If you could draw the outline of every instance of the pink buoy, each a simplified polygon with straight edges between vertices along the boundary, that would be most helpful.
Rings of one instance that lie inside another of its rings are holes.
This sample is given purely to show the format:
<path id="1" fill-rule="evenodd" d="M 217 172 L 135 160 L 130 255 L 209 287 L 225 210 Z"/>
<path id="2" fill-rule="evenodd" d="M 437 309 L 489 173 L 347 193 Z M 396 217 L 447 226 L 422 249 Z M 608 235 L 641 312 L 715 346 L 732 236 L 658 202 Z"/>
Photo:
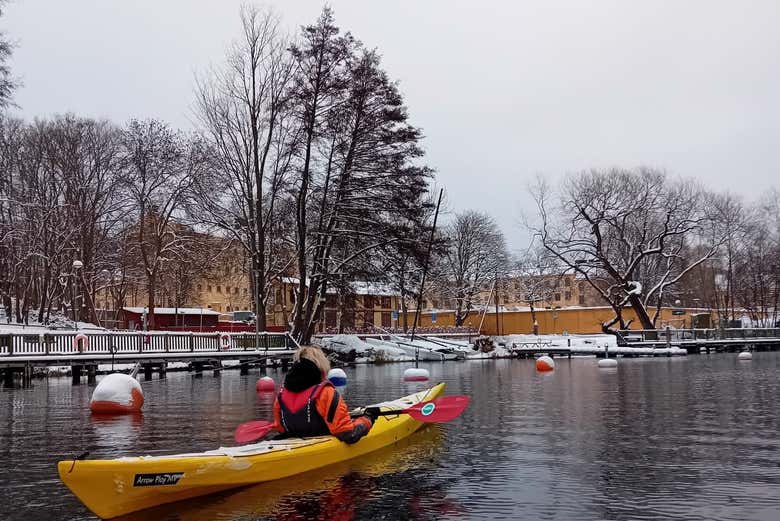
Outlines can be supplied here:
<path id="1" fill-rule="evenodd" d="M 256 386 L 256 390 L 258 393 L 275 392 L 275 383 L 273 379 L 266 376 L 267 377 L 262 377 L 257 381 Z"/>
<path id="2" fill-rule="evenodd" d="M 99 382 L 94 391 L 90 403 L 90 410 L 97 414 L 117 414 L 132 413 L 140 411 L 144 403 L 143 391 L 137 380 L 131 376 L 120 373 L 113 373 L 106 376 Z"/>

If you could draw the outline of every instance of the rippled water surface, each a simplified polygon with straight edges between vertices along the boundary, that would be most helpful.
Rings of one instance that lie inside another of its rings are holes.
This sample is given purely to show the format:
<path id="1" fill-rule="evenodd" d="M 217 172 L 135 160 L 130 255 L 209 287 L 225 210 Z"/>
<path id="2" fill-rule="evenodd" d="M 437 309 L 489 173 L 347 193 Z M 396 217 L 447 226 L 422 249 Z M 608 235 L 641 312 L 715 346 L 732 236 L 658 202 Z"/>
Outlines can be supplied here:
<path id="1" fill-rule="evenodd" d="M 735 355 L 623 360 L 617 370 L 599 370 L 594 359 L 559 360 L 554 373 L 536 374 L 532 361 L 508 360 L 427 365 L 434 381 L 446 381 L 448 394 L 470 394 L 473 404 L 458 421 L 422 430 L 401 444 L 365 457 L 297 477 L 137 513 L 126 519 L 218 520 L 479 519 L 609 520 L 778 520 L 780 510 L 780 353 L 756 353 L 752 362 L 738 362 Z M 95 422 L 87 410 L 91 387 L 72 387 L 68 378 L 36 380 L 32 389 L 0 390 L 0 488 L 2 495 L 1 519 L 95 519 L 57 479 L 56 462 L 88 451 L 93 458 L 206 450 L 230 443 L 234 427 L 245 420 L 270 418 L 272 398 L 258 399 L 254 389 L 257 373 L 241 377 L 237 371 L 224 371 L 220 377 L 170 372 L 167 379 L 142 383 L 146 398 L 143 416 Z M 347 402 L 352 406 L 394 398 L 420 388 L 400 381 L 405 364 L 348 368 Z"/>

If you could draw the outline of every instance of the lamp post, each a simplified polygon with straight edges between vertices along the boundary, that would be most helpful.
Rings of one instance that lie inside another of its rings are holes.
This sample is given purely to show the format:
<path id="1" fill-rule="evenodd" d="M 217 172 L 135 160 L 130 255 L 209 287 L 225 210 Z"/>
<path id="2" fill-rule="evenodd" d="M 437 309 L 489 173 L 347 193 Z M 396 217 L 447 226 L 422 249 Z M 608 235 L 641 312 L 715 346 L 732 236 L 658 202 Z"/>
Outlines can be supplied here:
<path id="1" fill-rule="evenodd" d="M 79 317 L 77 301 L 77 297 L 78 293 L 77 289 L 78 279 L 78 272 L 83 266 L 82 261 L 78 260 L 74 260 L 72 264 L 72 278 L 73 276 L 72 285 L 72 301 L 73 313 L 74 329 L 78 331 L 78 321 Z"/>

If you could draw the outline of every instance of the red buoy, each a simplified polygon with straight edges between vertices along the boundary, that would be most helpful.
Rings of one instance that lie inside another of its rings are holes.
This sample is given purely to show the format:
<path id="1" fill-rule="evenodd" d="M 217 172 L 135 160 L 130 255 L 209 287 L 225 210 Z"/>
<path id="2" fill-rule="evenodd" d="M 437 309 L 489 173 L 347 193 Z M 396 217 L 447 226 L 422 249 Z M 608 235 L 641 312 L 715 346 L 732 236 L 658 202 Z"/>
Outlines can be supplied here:
<path id="1" fill-rule="evenodd" d="M 275 392 L 275 383 L 273 379 L 266 376 L 267 377 L 262 377 L 257 381 L 256 386 L 256 390 L 258 393 Z"/>

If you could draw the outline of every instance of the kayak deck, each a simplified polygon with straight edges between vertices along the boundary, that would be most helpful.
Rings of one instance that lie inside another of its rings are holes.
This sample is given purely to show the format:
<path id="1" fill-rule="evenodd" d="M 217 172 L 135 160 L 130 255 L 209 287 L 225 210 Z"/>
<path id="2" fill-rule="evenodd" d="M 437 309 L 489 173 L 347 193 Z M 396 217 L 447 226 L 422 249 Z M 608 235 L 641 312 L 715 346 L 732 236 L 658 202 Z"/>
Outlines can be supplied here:
<path id="1" fill-rule="evenodd" d="M 408 436 L 424 425 L 407 415 L 380 417 L 367 435 L 354 445 L 348 445 L 331 436 L 302 439 L 271 440 L 235 447 L 222 447 L 207 452 L 158 456 L 125 457 L 111 460 L 75 460 L 59 461 L 58 468 L 60 478 L 85 505 L 101 518 L 110 518 L 159 505 L 239 487 L 283 478 L 356 457 L 380 449 Z M 419 402 L 435 399 L 444 391 L 444 383 L 393 401 L 376 404 L 383 410 L 405 409 Z"/>

